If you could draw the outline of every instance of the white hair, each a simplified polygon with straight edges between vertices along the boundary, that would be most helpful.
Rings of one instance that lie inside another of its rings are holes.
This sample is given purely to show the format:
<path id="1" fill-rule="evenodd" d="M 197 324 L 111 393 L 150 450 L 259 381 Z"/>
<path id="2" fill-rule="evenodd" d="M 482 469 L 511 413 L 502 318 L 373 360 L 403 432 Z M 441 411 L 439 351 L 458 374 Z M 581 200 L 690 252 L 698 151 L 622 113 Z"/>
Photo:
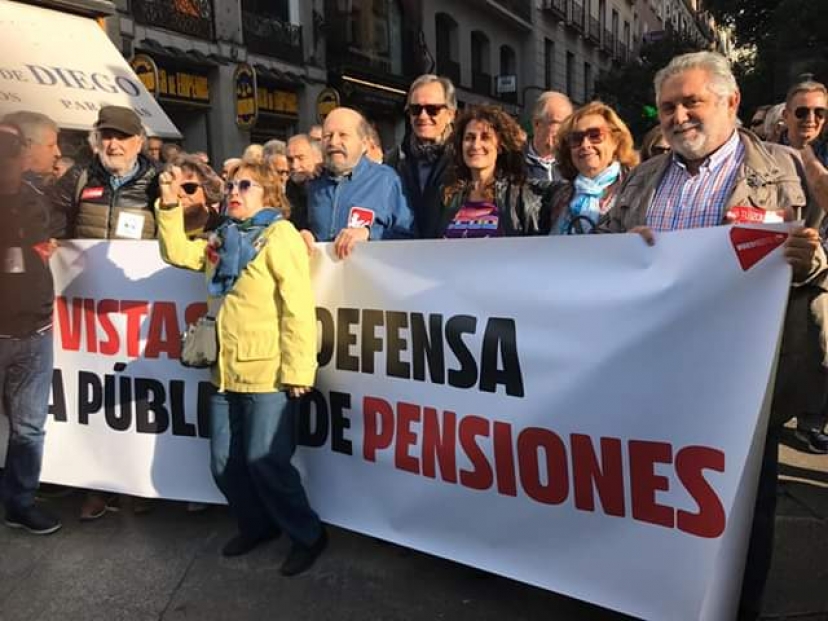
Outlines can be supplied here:
<path id="1" fill-rule="evenodd" d="M 442 87 L 444 92 L 446 105 L 450 110 L 457 110 L 457 98 L 455 86 L 449 78 L 435 75 L 436 74 L 424 74 L 415 79 L 408 91 L 407 102 L 410 102 L 412 94 L 418 89 L 426 85 L 433 83 L 439 83 Z"/>
<path id="2" fill-rule="evenodd" d="M 536 101 L 533 109 L 532 118 L 533 121 L 537 121 L 543 119 L 546 114 L 546 109 L 548 104 L 553 101 L 558 101 L 570 107 L 570 112 L 573 108 L 570 98 L 566 95 L 556 91 L 545 91 L 540 95 Z"/>
<path id="3" fill-rule="evenodd" d="M 662 86 L 667 79 L 689 70 L 700 69 L 706 71 L 710 78 L 707 86 L 710 91 L 721 98 L 726 98 L 738 92 L 738 87 L 729 62 L 723 55 L 715 52 L 703 51 L 684 54 L 673 58 L 668 65 L 657 72 L 654 79 L 654 84 L 657 103 L 660 102 Z"/>
<path id="4" fill-rule="evenodd" d="M 784 111 L 786 107 L 786 103 L 779 103 L 768 109 L 763 123 L 764 136 L 769 140 L 776 125 L 782 120 Z"/>

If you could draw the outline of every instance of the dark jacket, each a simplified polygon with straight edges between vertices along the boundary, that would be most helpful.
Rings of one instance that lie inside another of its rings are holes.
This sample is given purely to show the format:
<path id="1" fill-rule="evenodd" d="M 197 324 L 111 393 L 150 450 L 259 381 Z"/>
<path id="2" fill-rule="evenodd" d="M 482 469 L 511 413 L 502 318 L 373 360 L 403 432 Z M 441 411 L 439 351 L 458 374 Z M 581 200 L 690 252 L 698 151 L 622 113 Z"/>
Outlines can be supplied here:
<path id="1" fill-rule="evenodd" d="M 554 196 L 562 188 L 562 184 L 533 180 L 528 180 L 522 184 L 517 185 L 505 180 L 498 180 L 495 186 L 495 202 L 500 215 L 500 224 L 503 236 L 549 235 L 551 228 L 551 209 Z M 454 195 L 450 201 L 442 207 L 436 237 L 443 237 L 448 226 L 467 200 L 468 192 L 462 191 Z"/>
<path id="2" fill-rule="evenodd" d="M 290 220 L 294 225 L 297 230 L 309 229 L 307 206 L 307 184 L 295 184 L 292 180 L 288 180 L 285 190 L 286 196 L 291 207 L 290 214 Z"/>
<path id="3" fill-rule="evenodd" d="M 441 191 L 446 182 L 446 178 L 450 167 L 450 156 L 446 147 L 442 156 L 435 161 L 427 178 L 425 184 L 421 189 L 419 163 L 415 157 L 411 155 L 407 139 L 399 146 L 389 151 L 386 155 L 384 163 L 397 171 L 401 179 L 403 188 L 414 216 L 420 238 L 426 239 L 438 237 L 442 200 Z"/>
<path id="4" fill-rule="evenodd" d="M 0 229 L 0 258 L 3 262 L 0 271 L 0 289 L 2 296 L 0 307 L 0 335 L 19 337 L 28 336 L 52 323 L 54 293 L 52 275 L 48 261 L 49 219 L 47 203 L 42 193 L 25 183 L 18 194 L 0 197 L 0 220 L 4 224 Z"/>
<path id="5" fill-rule="evenodd" d="M 142 239 L 154 239 L 156 235 L 156 225 L 154 213 L 154 204 L 159 195 L 156 165 L 144 156 L 138 155 L 138 171 L 135 176 L 117 190 L 113 190 L 109 180 L 113 177 L 102 165 L 97 156 L 87 168 L 74 168 L 68 172 L 54 190 L 53 202 L 55 211 L 66 213 L 72 225 L 67 228 L 66 236 L 81 238 L 108 239 L 125 238 L 118 234 L 118 223 L 122 213 L 138 216 L 144 222 L 140 234 Z"/>

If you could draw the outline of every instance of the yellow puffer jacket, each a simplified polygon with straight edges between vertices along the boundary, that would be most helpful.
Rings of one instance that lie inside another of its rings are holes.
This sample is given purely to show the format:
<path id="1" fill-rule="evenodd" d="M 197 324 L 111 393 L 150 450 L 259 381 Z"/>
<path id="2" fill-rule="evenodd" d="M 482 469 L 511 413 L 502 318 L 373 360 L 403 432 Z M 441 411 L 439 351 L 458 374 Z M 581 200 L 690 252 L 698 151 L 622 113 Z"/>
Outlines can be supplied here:
<path id="1" fill-rule="evenodd" d="M 309 260 L 305 245 L 292 223 L 280 219 L 262 232 L 260 239 L 264 244 L 257 256 L 249 263 L 222 304 L 218 316 L 219 359 L 213 370 L 213 383 L 222 391 L 250 393 L 277 392 L 286 385 L 313 386 L 316 368 L 316 325 L 314 301 L 309 272 Z M 205 256 L 207 241 L 202 239 L 189 240 L 185 233 L 182 207 L 156 210 L 161 253 L 164 260 L 174 266 L 204 272 L 208 280 L 215 267 Z"/>

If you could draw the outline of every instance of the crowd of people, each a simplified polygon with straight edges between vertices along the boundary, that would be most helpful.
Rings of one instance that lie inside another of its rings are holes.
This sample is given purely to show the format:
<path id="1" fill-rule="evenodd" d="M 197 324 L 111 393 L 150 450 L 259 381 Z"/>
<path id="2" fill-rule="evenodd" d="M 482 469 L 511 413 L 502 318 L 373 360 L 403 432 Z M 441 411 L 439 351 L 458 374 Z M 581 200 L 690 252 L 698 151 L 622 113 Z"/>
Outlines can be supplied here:
<path id="1" fill-rule="evenodd" d="M 226 555 L 241 555 L 285 531 L 294 543 L 281 571 L 290 576 L 309 568 L 326 546 L 326 533 L 305 496 L 298 473 L 290 463 L 295 447 L 292 422 L 298 399 L 314 385 L 316 333 L 308 258 L 319 242 L 332 242 L 336 257 L 345 260 L 364 242 L 400 239 L 450 239 L 534 235 L 636 233 L 652 246 L 659 232 L 738 223 L 748 207 L 766 214 L 764 221 L 801 220 L 804 225 L 791 229 L 784 252 L 793 270 L 793 280 L 740 607 L 745 619 L 758 615 L 772 548 L 780 423 L 796 417 L 798 433 L 811 452 L 827 453 L 828 342 L 826 338 L 828 265 L 822 243 L 828 200 L 828 142 L 823 139 L 828 98 L 827 88 L 807 75 L 791 87 L 783 104 L 760 107 L 744 128 L 739 120 L 740 93 L 727 59 L 710 51 L 677 56 L 656 75 L 654 82 L 659 121 L 637 147 L 628 127 L 612 108 L 596 100 L 575 109 L 565 94 L 543 92 L 531 113 L 531 137 L 500 107 L 483 105 L 459 109 L 454 84 L 445 77 L 424 74 L 411 84 L 406 101 L 407 136 L 384 154 L 376 130 L 358 110 L 337 107 L 318 125 L 287 140 L 252 146 L 214 171 L 205 153 L 185 153 L 176 145 L 146 137 L 139 117 L 130 108 L 104 106 L 88 141 L 94 155 L 88 166 L 61 159 L 57 124 L 37 113 L 19 112 L 0 121 L 0 209 L 10 225 L 0 231 L 4 256 L 3 297 L 14 302 L 0 306 L 0 384 L 11 431 L 2 489 L 7 524 L 43 534 L 60 529 L 60 521 L 35 504 L 52 365 L 52 283 L 47 260 L 63 238 L 158 239 L 163 258 L 172 265 L 206 273 L 209 312 L 216 318 L 219 352 L 212 374 L 216 392 L 210 403 L 212 474 L 238 520 L 239 534 L 223 548 Z M 81 518 L 102 517 L 110 500 L 90 491 Z"/>

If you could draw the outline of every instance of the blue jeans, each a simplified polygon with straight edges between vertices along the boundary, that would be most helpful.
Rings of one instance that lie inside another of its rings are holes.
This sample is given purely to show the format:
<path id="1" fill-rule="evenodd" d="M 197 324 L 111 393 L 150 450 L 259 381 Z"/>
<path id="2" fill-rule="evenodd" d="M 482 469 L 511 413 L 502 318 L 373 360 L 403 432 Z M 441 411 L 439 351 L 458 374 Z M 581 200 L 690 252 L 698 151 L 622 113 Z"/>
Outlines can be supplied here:
<path id="1" fill-rule="evenodd" d="M 45 434 L 44 429 L 47 414 L 53 368 L 53 338 L 51 329 L 29 337 L 17 339 L 0 338 L 0 387 L 2 391 L 3 409 L 9 421 L 10 429 L 5 469 L 0 487 L 0 497 L 7 510 L 19 511 L 31 507 L 39 483 Z"/>
<path id="2" fill-rule="evenodd" d="M 257 393 L 215 392 L 210 401 L 211 455 L 211 471 L 218 486 L 226 498 L 237 520 L 240 532 L 244 537 L 261 538 L 273 533 L 277 527 L 286 532 L 293 541 L 309 546 L 317 541 L 321 534 L 321 525 L 317 515 L 310 506 L 302 485 L 299 473 L 290 462 L 296 447 L 296 430 L 295 417 L 298 410 L 298 400 L 290 400 L 284 392 Z"/>

